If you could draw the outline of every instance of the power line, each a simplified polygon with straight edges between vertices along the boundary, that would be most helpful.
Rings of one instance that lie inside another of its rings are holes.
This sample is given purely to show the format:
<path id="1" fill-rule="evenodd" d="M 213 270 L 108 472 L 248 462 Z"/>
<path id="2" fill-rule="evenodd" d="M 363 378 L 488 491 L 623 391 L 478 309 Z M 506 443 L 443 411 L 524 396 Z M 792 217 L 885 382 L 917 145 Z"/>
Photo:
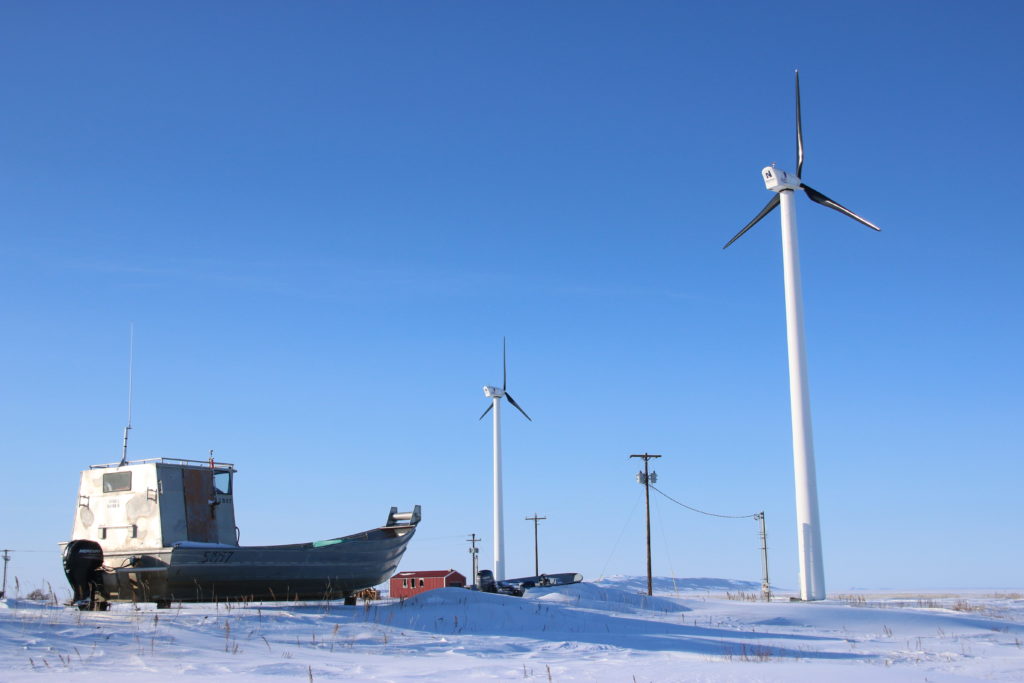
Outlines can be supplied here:
<path id="1" fill-rule="evenodd" d="M 655 509 L 663 539 L 665 551 L 672 580 L 673 588 L 673 592 L 677 597 L 679 594 L 677 579 L 677 575 L 675 571 L 671 557 L 671 546 L 668 541 L 665 521 L 660 509 L 660 505 L 655 498 Z"/>
<path id="2" fill-rule="evenodd" d="M 769 580 L 765 514 L 764 511 L 748 515 L 726 515 L 704 511 L 685 504 L 669 496 L 652 485 L 649 486 L 655 491 L 675 503 L 689 510 L 705 515 L 719 518 L 734 519 L 740 519 L 753 518 L 759 522 L 761 547 L 762 571 L 762 592 L 765 600 L 770 601 L 772 597 L 771 589 Z"/>
<path id="3" fill-rule="evenodd" d="M 7 552 L 30 553 L 55 553 L 60 554 L 61 551 L 57 549 L 49 550 L 37 550 L 15 549 L 6 549 Z"/>
<path id="4" fill-rule="evenodd" d="M 669 496 L 652 485 L 649 487 L 654 490 L 671 501 L 685 508 L 698 513 L 714 517 L 734 519 L 755 518 L 761 513 L 759 513 L 744 515 L 726 515 L 709 512 L 695 508 L 679 501 Z"/>
<path id="5" fill-rule="evenodd" d="M 608 557 L 601 570 L 600 575 L 598 580 L 603 579 L 608 566 L 611 562 L 622 539 L 640 502 L 643 497 L 643 493 L 639 492 L 633 505 L 614 544 L 613 545 Z"/>
<path id="6" fill-rule="evenodd" d="M 421 538 L 417 536 L 417 542 L 420 543 L 427 541 L 452 540 L 450 539 L 462 539 L 462 535 L 461 534 L 457 535 L 450 535 L 427 537 Z"/>

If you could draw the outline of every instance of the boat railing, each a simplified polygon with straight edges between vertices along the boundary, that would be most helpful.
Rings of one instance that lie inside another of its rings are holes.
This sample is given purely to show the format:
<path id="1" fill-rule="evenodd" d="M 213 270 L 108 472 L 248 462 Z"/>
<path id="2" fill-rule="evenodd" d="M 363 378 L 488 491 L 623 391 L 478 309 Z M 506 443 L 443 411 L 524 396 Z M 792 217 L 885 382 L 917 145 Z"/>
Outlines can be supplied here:
<path id="1" fill-rule="evenodd" d="M 389 513 L 385 528 L 416 527 L 421 519 L 421 505 L 415 505 L 414 510 L 410 512 L 399 512 L 397 507 L 393 506 Z"/>
<path id="2" fill-rule="evenodd" d="M 194 460 L 188 459 L 160 457 L 128 461 L 124 463 L 111 463 L 90 465 L 90 469 L 101 469 L 154 463 L 174 465 L 184 467 L 203 467 L 220 470 L 230 470 L 232 473 L 236 471 L 233 463 L 219 462 L 211 460 Z"/>

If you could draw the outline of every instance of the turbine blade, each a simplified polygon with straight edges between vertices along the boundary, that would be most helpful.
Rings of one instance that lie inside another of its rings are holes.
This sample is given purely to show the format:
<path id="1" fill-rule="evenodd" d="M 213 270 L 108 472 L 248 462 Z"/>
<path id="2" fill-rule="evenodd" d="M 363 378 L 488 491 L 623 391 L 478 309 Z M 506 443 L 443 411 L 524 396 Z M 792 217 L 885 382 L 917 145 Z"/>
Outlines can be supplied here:
<path id="1" fill-rule="evenodd" d="M 503 335 L 503 384 L 502 389 L 504 390 L 507 385 L 507 348 L 506 339 Z"/>
<path id="2" fill-rule="evenodd" d="M 493 407 L 493 401 L 492 403 L 488 405 L 488 407 L 483 413 L 480 417 L 479 420 L 481 420 L 490 412 Z"/>
<path id="3" fill-rule="evenodd" d="M 533 420 L 529 416 L 516 402 L 508 393 L 505 393 L 505 397 L 511 405 L 521 412 L 529 421 Z"/>
<path id="4" fill-rule="evenodd" d="M 861 223 L 866 226 L 880 232 L 881 229 L 877 226 L 856 214 L 840 204 L 805 184 L 801 184 L 801 187 L 812 201 L 833 209 Z"/>
<path id="5" fill-rule="evenodd" d="M 772 198 L 758 214 L 754 219 L 750 221 L 747 225 L 723 246 L 723 249 L 727 248 L 738 239 L 775 208 L 780 203 L 780 199 L 778 193 L 774 193 Z"/>
<path id="6" fill-rule="evenodd" d="M 804 152 L 802 128 L 800 92 L 799 77 L 799 72 L 797 69 L 795 78 L 796 88 L 796 149 L 797 157 L 796 176 L 801 177 L 804 158 Z"/>

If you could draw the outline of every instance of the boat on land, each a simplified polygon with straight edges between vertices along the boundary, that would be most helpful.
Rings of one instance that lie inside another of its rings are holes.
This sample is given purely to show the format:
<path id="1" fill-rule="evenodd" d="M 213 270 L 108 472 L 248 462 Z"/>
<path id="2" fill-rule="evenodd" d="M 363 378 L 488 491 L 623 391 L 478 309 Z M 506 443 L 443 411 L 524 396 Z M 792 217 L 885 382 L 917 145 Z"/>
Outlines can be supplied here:
<path id="1" fill-rule="evenodd" d="M 500 580 L 495 579 L 492 571 L 486 569 L 478 571 L 478 580 L 479 590 L 492 593 L 500 593 L 520 597 L 529 589 L 568 585 L 583 582 L 582 574 L 573 572 L 549 574 Z"/>
<path id="2" fill-rule="evenodd" d="M 162 609 L 176 602 L 308 600 L 341 600 L 354 605 L 356 593 L 386 581 L 395 571 L 422 517 L 419 504 L 409 513 L 392 506 L 382 527 L 331 539 L 286 545 L 240 546 L 233 505 L 235 466 L 229 463 L 163 458 L 95 465 L 82 472 L 71 541 L 62 544 L 63 567 L 74 594 L 73 603 L 81 609 L 107 609 L 115 601 L 153 602 Z"/>

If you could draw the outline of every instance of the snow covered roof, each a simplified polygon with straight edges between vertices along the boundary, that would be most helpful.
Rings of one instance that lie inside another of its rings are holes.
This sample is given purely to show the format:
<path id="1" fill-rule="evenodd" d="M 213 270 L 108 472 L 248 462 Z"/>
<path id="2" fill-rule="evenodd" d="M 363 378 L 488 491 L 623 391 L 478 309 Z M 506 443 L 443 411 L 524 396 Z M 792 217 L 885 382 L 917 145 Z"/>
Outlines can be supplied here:
<path id="1" fill-rule="evenodd" d="M 447 570 L 426 570 L 404 571 L 396 574 L 391 578 L 407 578 L 411 577 L 416 578 L 441 578 L 450 576 L 452 574 L 457 574 L 462 577 L 460 573 L 453 569 L 449 569 Z"/>

